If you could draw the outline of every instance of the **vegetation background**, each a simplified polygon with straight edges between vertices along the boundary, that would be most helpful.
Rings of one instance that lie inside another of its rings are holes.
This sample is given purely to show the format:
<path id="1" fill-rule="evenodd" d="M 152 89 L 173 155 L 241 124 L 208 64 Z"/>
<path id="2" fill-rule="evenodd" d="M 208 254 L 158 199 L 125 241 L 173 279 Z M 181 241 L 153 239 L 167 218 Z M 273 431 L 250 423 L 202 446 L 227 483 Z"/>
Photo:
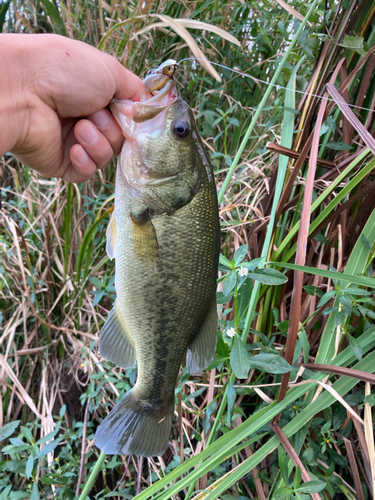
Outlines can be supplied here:
<path id="1" fill-rule="evenodd" d="M 24 33 L 53 32 L 89 43 L 113 55 L 141 77 L 165 59 L 205 58 L 227 67 L 216 67 L 222 82 L 215 80 L 211 66 L 190 59 L 182 63 L 177 79 L 180 92 L 194 110 L 202 136 L 212 156 L 219 192 L 222 233 L 222 252 L 218 295 L 220 326 L 216 359 L 200 377 L 192 377 L 182 368 L 176 393 L 177 409 L 169 445 L 163 457 L 149 459 L 100 455 L 93 443 L 94 430 L 113 405 L 135 382 L 136 369 L 122 370 L 100 358 L 97 348 L 98 334 L 114 299 L 114 268 L 105 253 L 105 233 L 113 203 L 115 163 L 85 184 L 71 185 L 58 179 L 44 179 L 6 154 L 0 161 L 1 196 L 0 271 L 0 499 L 60 499 L 89 498 L 186 499 L 347 498 L 367 499 L 374 495 L 375 461 L 372 410 L 375 399 L 370 387 L 375 381 L 375 312 L 373 267 L 375 235 L 374 161 L 375 147 L 375 0 L 276 1 L 230 0 L 185 1 L 17 0 L 0 2 L 0 31 Z M 233 34 L 239 44 L 227 40 Z"/>

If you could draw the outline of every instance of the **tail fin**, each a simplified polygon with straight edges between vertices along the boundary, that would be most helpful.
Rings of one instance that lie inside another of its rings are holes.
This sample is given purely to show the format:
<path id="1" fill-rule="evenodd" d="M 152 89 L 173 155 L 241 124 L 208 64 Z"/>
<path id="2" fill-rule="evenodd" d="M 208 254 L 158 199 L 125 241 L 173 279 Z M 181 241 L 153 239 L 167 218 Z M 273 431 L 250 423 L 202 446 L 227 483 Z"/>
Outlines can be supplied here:
<path id="1" fill-rule="evenodd" d="M 169 408 L 162 410 L 158 409 L 157 411 L 149 404 L 137 398 L 129 391 L 116 405 L 111 412 L 104 420 L 99 427 L 96 432 L 94 440 L 96 445 L 107 454 L 135 455 L 144 457 L 159 456 L 163 454 L 167 446 L 171 428 L 172 417 L 174 410 L 174 398 Z"/>

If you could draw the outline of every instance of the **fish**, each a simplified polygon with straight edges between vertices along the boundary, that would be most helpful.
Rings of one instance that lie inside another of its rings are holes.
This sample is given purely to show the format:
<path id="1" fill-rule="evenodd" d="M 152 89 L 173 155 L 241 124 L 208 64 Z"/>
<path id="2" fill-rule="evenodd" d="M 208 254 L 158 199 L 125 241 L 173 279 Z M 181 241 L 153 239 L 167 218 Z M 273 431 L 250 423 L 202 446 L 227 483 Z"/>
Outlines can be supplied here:
<path id="1" fill-rule="evenodd" d="M 121 127 L 125 140 L 118 162 L 115 189 L 115 206 L 107 230 L 107 254 L 115 260 L 115 278 L 116 300 L 100 333 L 99 352 L 103 357 L 124 368 L 131 367 L 137 362 L 137 379 L 135 385 L 114 407 L 97 429 L 94 440 L 97 447 L 106 453 L 149 457 L 162 455 L 167 447 L 175 408 L 175 390 L 181 365 L 186 355 L 186 364 L 191 374 L 197 374 L 207 367 L 215 355 L 218 325 L 216 298 L 216 285 L 220 246 L 220 231 L 217 196 L 213 167 L 197 128 L 192 110 L 179 95 L 169 67 L 163 66 L 159 72 L 151 72 L 152 90 L 138 102 L 113 99 L 110 104 L 111 111 Z"/>

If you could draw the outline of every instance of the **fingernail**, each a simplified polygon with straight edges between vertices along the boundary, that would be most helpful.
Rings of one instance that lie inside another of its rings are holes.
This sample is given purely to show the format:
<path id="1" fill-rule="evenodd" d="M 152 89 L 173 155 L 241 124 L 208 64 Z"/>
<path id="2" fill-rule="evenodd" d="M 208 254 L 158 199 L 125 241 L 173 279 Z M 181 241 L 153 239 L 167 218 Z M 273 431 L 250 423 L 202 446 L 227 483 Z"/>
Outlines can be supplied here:
<path id="1" fill-rule="evenodd" d="M 109 113 L 104 110 L 101 110 L 91 115 L 90 118 L 93 122 L 98 128 L 105 128 L 109 126 L 110 122 L 110 118 Z"/>
<path id="2" fill-rule="evenodd" d="M 83 148 L 77 148 L 75 151 L 74 155 L 77 162 L 82 164 L 86 163 L 89 159 L 89 157 Z"/>
<path id="3" fill-rule="evenodd" d="M 88 145 L 91 145 L 98 141 L 98 133 L 94 127 L 94 126 L 87 122 L 85 122 L 81 128 L 79 132 L 80 139 L 85 143 Z"/>

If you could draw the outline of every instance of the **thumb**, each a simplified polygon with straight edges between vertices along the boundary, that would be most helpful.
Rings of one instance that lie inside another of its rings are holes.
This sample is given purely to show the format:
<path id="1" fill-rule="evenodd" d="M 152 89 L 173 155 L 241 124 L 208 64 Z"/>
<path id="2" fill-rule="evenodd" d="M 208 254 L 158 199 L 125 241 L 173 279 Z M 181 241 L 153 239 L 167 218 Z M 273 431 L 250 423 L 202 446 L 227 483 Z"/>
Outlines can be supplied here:
<path id="1" fill-rule="evenodd" d="M 116 91 L 114 95 L 117 99 L 130 99 L 134 101 L 139 101 L 141 93 L 146 94 L 146 91 L 143 83 L 141 79 L 122 65 L 115 59 L 113 57 L 114 68 L 117 75 L 116 80 Z"/>

